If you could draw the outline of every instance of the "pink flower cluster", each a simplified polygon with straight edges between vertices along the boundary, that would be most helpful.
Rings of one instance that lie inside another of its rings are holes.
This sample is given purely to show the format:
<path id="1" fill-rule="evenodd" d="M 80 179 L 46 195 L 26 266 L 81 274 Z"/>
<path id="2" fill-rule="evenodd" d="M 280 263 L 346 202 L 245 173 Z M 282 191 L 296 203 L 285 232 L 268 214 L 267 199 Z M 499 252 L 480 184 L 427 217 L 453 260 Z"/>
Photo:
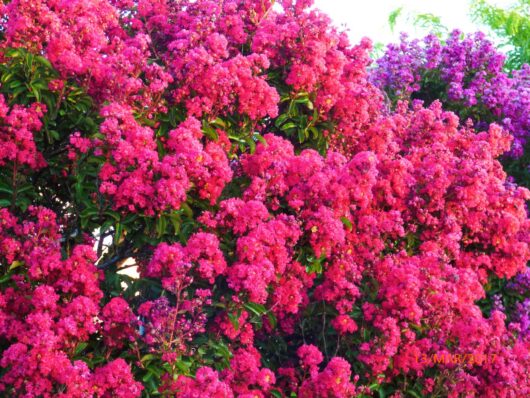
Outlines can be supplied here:
<path id="1" fill-rule="evenodd" d="M 195 379 L 186 376 L 182 376 L 168 386 L 165 390 L 182 397 L 187 398 L 191 398 L 203 396 L 208 397 L 233 398 L 231 397 L 252 398 L 250 397 L 265 398 L 275 384 L 275 376 L 273 372 L 260 366 L 260 354 L 254 349 L 240 349 L 234 353 L 234 357 L 230 362 L 230 368 L 225 370 L 221 374 L 208 367 L 202 367 L 198 369 Z"/>
<path id="2" fill-rule="evenodd" d="M 311 97 L 318 112 L 317 116 L 320 121 L 334 120 L 336 133 L 330 137 L 331 144 L 338 148 L 348 148 L 350 140 L 362 135 L 367 126 L 376 120 L 381 110 L 383 99 L 380 92 L 367 81 L 366 67 L 371 62 L 368 52 L 371 48 L 371 42 L 364 38 L 359 45 L 351 47 L 346 34 L 331 27 L 330 18 L 317 10 L 307 10 L 314 1 L 295 1 L 286 0 L 281 2 L 285 13 L 271 11 L 267 17 L 260 20 L 252 41 L 252 50 L 257 53 L 263 53 L 268 57 L 274 69 L 281 69 L 285 71 L 284 79 L 292 88 L 293 93 L 306 92 L 311 93 Z"/>
<path id="3" fill-rule="evenodd" d="M 200 197 L 214 204 L 227 182 L 231 180 L 232 174 L 222 142 L 210 142 L 203 144 L 203 134 L 199 120 L 190 118 L 180 124 L 176 129 L 169 132 L 164 149 L 164 154 L 159 153 L 158 142 L 152 129 L 140 125 L 134 118 L 132 109 L 116 104 L 112 104 L 103 108 L 102 113 L 105 119 L 101 126 L 101 131 L 105 136 L 104 140 L 95 144 L 97 152 L 103 152 L 107 159 L 100 172 L 101 183 L 100 192 L 112 197 L 115 208 L 122 208 L 132 212 L 139 211 L 149 215 L 166 210 L 177 210 L 186 199 L 187 192 L 193 187 Z"/>
<path id="4" fill-rule="evenodd" d="M 100 312 L 99 301 L 103 295 L 98 285 L 100 277 L 94 265 L 95 255 L 91 247 L 86 245 L 79 245 L 73 248 L 67 259 L 62 260 L 59 229 L 54 212 L 41 208 L 30 208 L 28 218 L 21 223 L 5 209 L 0 210 L 0 233 L 1 263 L 8 266 L 12 273 L 10 286 L 0 291 L 0 336 L 6 347 L 0 358 L 0 365 L 4 370 L 0 379 L 0 389 L 4 394 L 28 397 L 78 397 L 95 396 L 138 397 L 142 390 L 141 384 L 133 380 L 130 367 L 123 359 L 116 359 L 91 371 L 85 361 L 76 358 L 76 349 L 98 331 L 96 320 Z M 109 318 L 111 309 L 108 305 L 103 312 L 103 318 Z"/>
<path id="5" fill-rule="evenodd" d="M 39 134 L 42 127 L 41 119 L 46 112 L 46 106 L 37 102 L 26 108 L 19 105 L 15 105 L 10 108 L 6 103 L 5 97 L 0 94 L 0 118 L 2 121 L 2 125 L 0 129 L 0 166 L 5 166 L 8 162 L 14 164 L 15 168 L 26 166 L 34 170 L 42 168 L 46 166 L 46 162 L 44 158 L 37 148 L 34 135 Z"/>
<path id="6" fill-rule="evenodd" d="M 129 306 L 126 300 L 120 297 L 114 297 L 103 308 L 100 316 L 102 323 L 102 333 L 105 339 L 105 344 L 110 348 L 122 349 L 128 342 L 135 341 L 138 333 L 139 323 L 137 318 Z"/>
<path id="7" fill-rule="evenodd" d="M 6 34 L 2 47 L 21 47 L 45 55 L 64 78 L 74 77 L 99 101 L 117 101 L 129 104 L 134 103 L 154 110 L 163 108 L 160 99 L 164 90 L 172 80 L 171 76 L 155 63 L 149 63 L 151 38 L 144 33 L 130 37 L 121 22 L 121 11 L 109 0 L 82 1 L 16 0 L 1 7 L 5 17 L 3 24 Z"/>

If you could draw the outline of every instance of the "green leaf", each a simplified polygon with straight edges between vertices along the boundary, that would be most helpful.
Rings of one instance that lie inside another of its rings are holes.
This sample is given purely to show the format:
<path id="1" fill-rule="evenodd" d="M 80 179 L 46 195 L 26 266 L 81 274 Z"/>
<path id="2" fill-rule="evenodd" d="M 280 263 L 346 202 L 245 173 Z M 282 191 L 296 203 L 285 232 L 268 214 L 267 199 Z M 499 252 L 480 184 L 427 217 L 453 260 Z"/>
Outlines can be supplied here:
<path id="1" fill-rule="evenodd" d="M 49 130 L 49 135 L 52 141 L 52 142 L 57 141 L 60 139 L 60 133 L 58 131 L 54 130 Z"/>
<path id="2" fill-rule="evenodd" d="M 99 214 L 99 210 L 93 207 L 88 207 L 80 213 L 80 217 L 83 218 L 89 218 L 95 216 Z"/>
<path id="3" fill-rule="evenodd" d="M 4 283 L 11 279 L 12 274 L 13 273 L 9 272 L 8 273 L 0 277 L 0 284 Z"/>
<path id="4" fill-rule="evenodd" d="M 6 193 L 10 195 L 12 195 L 13 191 L 11 185 L 4 182 L 0 182 L 0 192 L 2 192 Z"/>
<path id="5" fill-rule="evenodd" d="M 256 303 L 249 302 L 244 304 L 245 309 L 249 310 L 251 312 L 257 316 L 261 316 L 267 312 L 267 311 L 266 307 L 260 304 Z"/>
<path id="6" fill-rule="evenodd" d="M 165 233 L 167 226 L 167 219 L 164 215 L 160 215 L 156 222 L 156 230 L 157 236 L 158 238 L 162 237 Z"/>
<path id="7" fill-rule="evenodd" d="M 34 57 L 35 57 L 32 53 L 28 52 L 26 54 L 26 63 L 30 70 L 33 65 Z"/>
<path id="8" fill-rule="evenodd" d="M 9 48 L 5 53 L 6 56 L 10 58 L 15 58 L 20 57 L 23 50 L 19 48 Z"/>
<path id="9" fill-rule="evenodd" d="M 226 130 L 226 123 L 222 119 L 218 117 L 210 124 L 213 124 L 225 130 Z"/>
<path id="10" fill-rule="evenodd" d="M 397 21 L 398 17 L 401 15 L 403 8 L 404 7 L 399 7 L 391 12 L 388 18 L 388 22 L 392 31 L 394 31 Z"/>
<path id="11" fill-rule="evenodd" d="M 175 365 L 181 373 L 185 375 L 189 375 L 190 373 L 190 365 L 192 364 L 182 361 L 176 361 Z"/>
<path id="12" fill-rule="evenodd" d="M 215 129 L 210 126 L 207 121 L 203 120 L 202 125 L 202 129 L 205 135 L 209 138 L 215 141 L 217 141 L 219 137 Z"/>
<path id="13" fill-rule="evenodd" d="M 288 114 L 280 114 L 275 121 L 275 125 L 278 129 L 289 117 Z"/>
<path id="14" fill-rule="evenodd" d="M 181 206 L 181 208 L 186 216 L 190 218 L 194 217 L 193 216 L 193 211 L 187 203 L 183 203 Z"/>
<path id="15" fill-rule="evenodd" d="M 18 80 L 14 80 L 10 82 L 8 86 L 11 89 L 9 90 L 13 90 L 19 87 L 23 86 L 23 82 L 22 82 Z"/>
<path id="16" fill-rule="evenodd" d="M 275 315 L 271 312 L 268 312 L 267 315 L 269 322 L 272 328 L 275 329 L 277 325 L 277 319 Z"/>
<path id="17" fill-rule="evenodd" d="M 41 98 L 40 92 L 39 88 L 32 83 L 29 84 L 30 88 L 33 95 L 38 102 L 40 102 Z"/>
<path id="18" fill-rule="evenodd" d="M 138 215 L 133 213 L 129 214 L 123 219 L 123 224 L 130 224 L 138 219 Z"/>
<path id="19" fill-rule="evenodd" d="M 252 137 L 247 137 L 246 139 L 247 145 L 248 143 L 250 153 L 252 154 L 254 153 L 256 148 L 256 144 Z"/>
<path id="20" fill-rule="evenodd" d="M 29 89 L 25 86 L 20 86 L 11 92 L 11 93 L 13 97 L 14 98 L 18 97 L 21 94 L 27 91 Z"/>
<path id="21" fill-rule="evenodd" d="M 181 224 L 181 220 L 180 213 L 176 212 L 173 212 L 173 213 L 169 215 L 169 219 L 172 224 L 175 234 L 176 235 L 178 235 L 180 231 Z"/>
<path id="22" fill-rule="evenodd" d="M 25 197 L 23 197 L 19 196 L 16 201 L 16 205 L 24 212 L 26 211 L 28 207 L 32 204 L 31 200 Z"/>
<path id="23" fill-rule="evenodd" d="M 37 62 L 49 69 L 53 69 L 52 65 L 49 60 L 41 56 L 37 56 L 35 59 Z"/>
<path id="24" fill-rule="evenodd" d="M 27 192 L 34 189 L 34 185 L 30 184 L 25 184 L 18 188 L 17 193 L 18 191 L 18 194 L 26 193 Z"/>
<path id="25" fill-rule="evenodd" d="M 319 274 L 323 272 L 322 262 L 325 257 L 325 253 L 319 258 L 308 257 L 309 267 L 308 265 L 307 269 L 309 273 L 315 273 Z"/>
<path id="26" fill-rule="evenodd" d="M 119 222 L 121 218 L 120 214 L 116 212 L 111 210 L 106 210 L 104 214 L 111 217 L 117 222 Z"/>
<path id="27" fill-rule="evenodd" d="M 82 353 L 84 349 L 88 346 L 88 343 L 86 342 L 82 342 L 78 344 L 75 349 L 75 356 L 77 356 Z"/>
<path id="28" fill-rule="evenodd" d="M 114 242 L 115 245 L 119 244 L 124 231 L 123 226 L 123 224 L 119 223 L 117 223 L 115 227 Z"/>
<path id="29" fill-rule="evenodd" d="M 286 131 L 291 129 L 296 128 L 296 124 L 293 122 L 288 122 L 281 126 L 281 130 L 284 131 Z"/>
<path id="30" fill-rule="evenodd" d="M 13 261 L 13 262 L 8 269 L 10 271 L 11 271 L 23 265 L 24 263 L 20 261 Z"/>
<path id="31" fill-rule="evenodd" d="M 148 373 L 142 377 L 142 381 L 145 383 L 149 382 L 152 377 L 153 377 L 154 373 L 148 371 Z"/>
<path id="32" fill-rule="evenodd" d="M 300 143 L 301 143 L 305 142 L 308 137 L 308 133 L 307 130 L 301 129 L 299 129 L 298 132 L 298 138 Z"/>
<path id="33" fill-rule="evenodd" d="M 231 313 L 228 313 L 228 316 L 231 323 L 235 330 L 238 330 L 239 328 L 239 317 Z"/>
<path id="34" fill-rule="evenodd" d="M 341 217 L 341 220 L 348 230 L 351 230 L 353 226 L 351 222 L 348 218 L 344 217 Z"/>
<path id="35" fill-rule="evenodd" d="M 147 354 L 143 356 L 140 361 L 143 363 L 149 361 L 153 361 L 151 360 L 156 359 L 155 355 L 151 354 Z"/>
<path id="36" fill-rule="evenodd" d="M 416 391 L 414 390 L 408 390 L 407 393 L 408 394 L 414 397 L 415 398 L 422 398 L 422 395 Z"/>
<path id="37" fill-rule="evenodd" d="M 294 101 L 295 103 L 305 105 L 309 110 L 313 110 L 314 108 L 313 104 L 310 100 L 308 96 L 304 96 L 304 97 L 299 98 Z"/>
<path id="38" fill-rule="evenodd" d="M 319 137 L 320 133 L 316 127 L 312 126 L 308 129 L 311 131 L 313 139 L 317 139 Z"/>
<path id="39" fill-rule="evenodd" d="M 254 136 L 258 141 L 265 145 L 267 144 L 266 140 L 264 138 L 261 134 L 257 133 L 255 133 Z"/>
<path id="40" fill-rule="evenodd" d="M 369 390 L 376 391 L 381 387 L 379 383 L 374 383 L 369 386 Z"/>
<path id="41" fill-rule="evenodd" d="M 216 342 L 209 340 L 209 345 L 214 349 L 215 353 L 215 355 L 222 358 L 228 363 L 231 357 L 231 355 L 230 351 L 224 342 L 220 341 Z"/>

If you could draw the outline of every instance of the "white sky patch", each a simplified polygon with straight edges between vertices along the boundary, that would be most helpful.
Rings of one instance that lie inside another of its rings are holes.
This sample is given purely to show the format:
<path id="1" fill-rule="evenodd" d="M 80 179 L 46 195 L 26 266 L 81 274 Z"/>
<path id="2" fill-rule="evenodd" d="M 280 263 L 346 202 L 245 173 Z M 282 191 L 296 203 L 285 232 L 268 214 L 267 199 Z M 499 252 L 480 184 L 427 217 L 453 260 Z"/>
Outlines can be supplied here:
<path id="1" fill-rule="evenodd" d="M 475 32 L 481 28 L 471 20 L 469 2 L 465 0 L 368 0 L 361 1 L 355 0 L 315 0 L 315 6 L 323 11 L 331 17 L 337 26 L 348 28 L 352 43 L 357 43 L 363 37 L 369 37 L 374 44 L 379 42 L 385 44 L 398 41 L 400 31 L 405 31 L 412 37 L 422 37 L 427 33 L 423 30 L 414 28 L 411 21 L 407 21 L 407 16 L 415 13 L 424 14 L 430 13 L 441 18 L 441 23 L 451 29 L 458 28 L 466 33 Z M 393 33 L 389 27 L 388 18 L 391 12 L 403 6 L 402 14 Z M 504 8 L 514 3 L 514 0 L 489 0 L 490 3 Z"/>

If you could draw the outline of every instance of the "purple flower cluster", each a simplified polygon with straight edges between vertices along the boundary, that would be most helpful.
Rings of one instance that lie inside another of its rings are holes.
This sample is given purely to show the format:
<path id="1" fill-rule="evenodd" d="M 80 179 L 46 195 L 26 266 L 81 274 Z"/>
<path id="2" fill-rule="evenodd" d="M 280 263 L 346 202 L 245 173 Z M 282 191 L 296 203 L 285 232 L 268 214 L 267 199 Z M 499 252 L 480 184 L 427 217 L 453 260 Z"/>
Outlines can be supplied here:
<path id="1" fill-rule="evenodd" d="M 530 292 L 530 267 L 527 267 L 525 271 L 518 274 L 513 280 L 508 283 L 507 287 L 515 292 L 520 295 L 523 295 Z"/>
<path id="2" fill-rule="evenodd" d="M 514 136 L 514 145 L 512 151 L 515 155 L 519 156 L 523 153 L 523 148 L 527 141 L 530 134 L 530 65 L 524 65 L 521 70 L 514 71 L 511 80 L 511 85 L 509 93 L 509 99 L 503 104 L 504 123 L 506 127 Z"/>
<path id="3" fill-rule="evenodd" d="M 525 299 L 524 301 L 516 304 L 516 324 L 519 334 L 520 332 L 520 337 L 524 339 L 530 337 L 530 299 Z"/>
<path id="4" fill-rule="evenodd" d="M 460 31 L 454 30 L 444 42 L 431 33 L 422 40 L 411 40 L 403 33 L 400 44 L 390 44 L 372 72 L 372 81 L 387 93 L 392 101 L 403 100 L 420 99 L 429 103 L 436 99 L 441 99 L 446 108 L 456 113 L 463 119 L 471 118 L 478 129 L 485 129 L 492 122 L 498 123 L 511 132 L 514 138 L 511 155 L 515 157 L 522 156 L 525 143 L 530 135 L 530 67 L 526 66 L 510 75 L 503 71 L 505 56 L 480 32 L 465 36 Z"/>

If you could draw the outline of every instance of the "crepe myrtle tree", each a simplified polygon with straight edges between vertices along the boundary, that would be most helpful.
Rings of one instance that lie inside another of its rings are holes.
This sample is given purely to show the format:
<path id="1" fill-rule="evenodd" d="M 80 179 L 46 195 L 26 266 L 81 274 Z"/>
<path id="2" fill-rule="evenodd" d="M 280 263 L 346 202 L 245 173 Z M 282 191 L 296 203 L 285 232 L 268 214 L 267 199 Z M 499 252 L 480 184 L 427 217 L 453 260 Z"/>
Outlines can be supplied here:
<path id="1" fill-rule="evenodd" d="M 492 278 L 510 281 L 521 309 L 528 297 L 525 269 L 529 256 L 529 224 L 525 205 L 530 192 L 509 182 L 497 158 L 510 148 L 512 135 L 496 124 L 477 130 L 434 101 L 426 107 L 418 101 L 391 106 L 368 76 L 370 41 L 352 45 L 310 1 L 227 0 L 223 1 L 119 0 L 12 0 L 2 5 L 0 77 L 0 388 L 5 397 L 248 397 L 525 396 L 530 394 L 528 317 L 514 317 L 491 297 Z M 122 272 L 126 264 L 135 264 L 139 277 Z M 425 358 L 459 358 L 435 363 Z"/>

